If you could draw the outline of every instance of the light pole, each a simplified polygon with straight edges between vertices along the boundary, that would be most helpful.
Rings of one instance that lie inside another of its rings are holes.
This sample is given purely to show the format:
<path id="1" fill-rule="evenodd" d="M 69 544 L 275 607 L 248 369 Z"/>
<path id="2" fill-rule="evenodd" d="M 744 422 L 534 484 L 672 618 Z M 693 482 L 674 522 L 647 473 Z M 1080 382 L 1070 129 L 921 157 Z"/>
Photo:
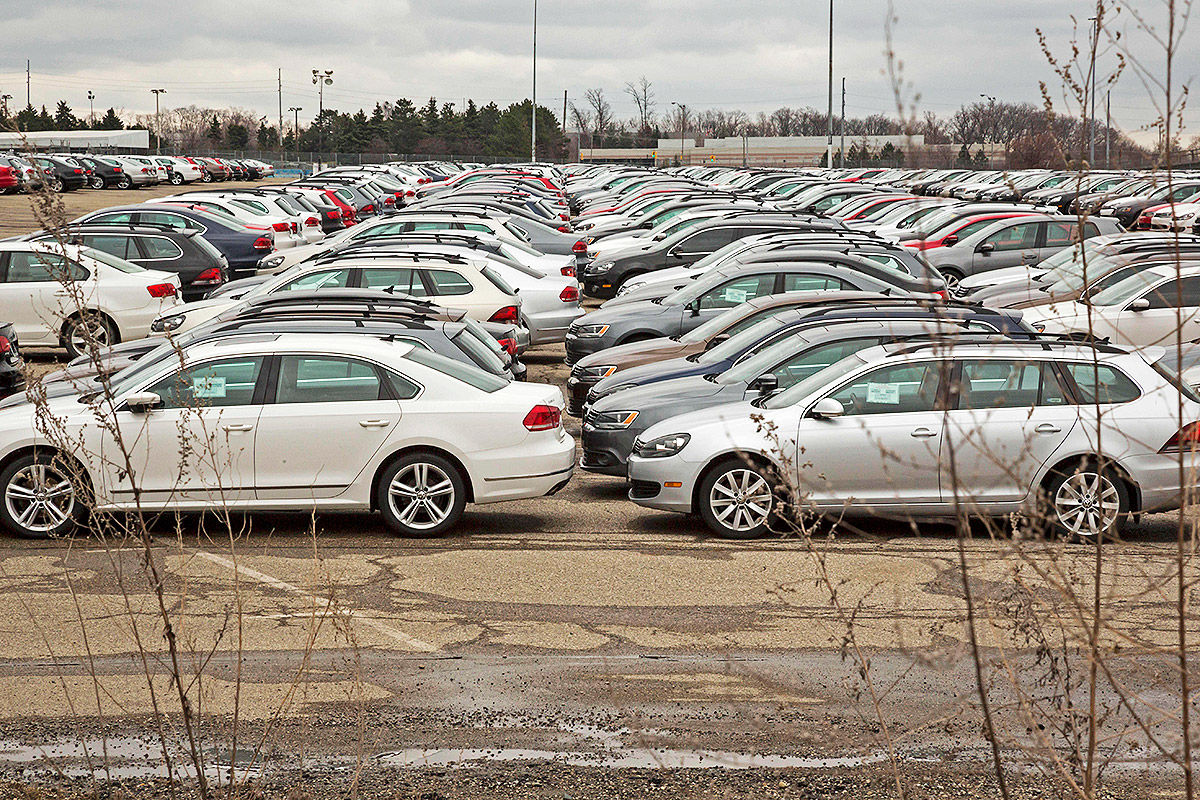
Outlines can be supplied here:
<path id="1" fill-rule="evenodd" d="M 89 121 L 90 127 L 95 128 L 94 115 L 94 100 L 96 96 L 93 91 L 89 90 L 87 94 L 89 102 L 89 107 L 90 111 L 89 116 Z"/>
<path id="2" fill-rule="evenodd" d="M 299 165 L 299 140 L 298 113 L 303 107 L 289 107 L 288 111 L 294 113 L 294 146 L 297 165 Z M 282 142 L 282 134 L 281 136 L 281 144 Z"/>
<path id="3" fill-rule="evenodd" d="M 160 117 L 159 96 L 167 91 L 165 88 L 155 88 L 150 91 L 155 95 L 156 113 L 155 111 L 156 143 L 156 155 L 161 153 L 161 124 Z"/>
<path id="4" fill-rule="evenodd" d="M 313 83 L 319 87 L 319 111 L 317 119 L 318 127 L 318 151 L 323 150 L 323 128 L 322 124 L 323 110 L 323 90 L 325 85 L 332 85 L 333 81 L 332 76 L 334 71 L 330 70 L 322 70 L 312 69 Z M 320 160 L 320 154 L 317 159 Z"/>
<path id="5" fill-rule="evenodd" d="M 1099 35 L 1100 31 L 1100 16 L 1088 18 L 1094 22 L 1088 81 L 1088 90 L 1091 98 L 1084 103 L 1090 103 L 1090 109 L 1088 113 L 1088 122 L 1087 129 L 1089 141 L 1088 169 L 1092 169 L 1095 163 L 1095 70 Z"/>
<path id="6" fill-rule="evenodd" d="M 988 101 L 990 114 L 989 114 L 988 123 L 991 129 L 992 143 L 996 138 L 996 118 L 995 107 L 997 102 L 995 97 L 984 93 L 980 93 L 980 97 Z M 990 152 L 989 155 L 989 166 L 990 164 Z M 1006 144 L 1006 154 L 1007 152 L 1007 142 Z"/>
<path id="7" fill-rule="evenodd" d="M 834 0 L 830 0 L 829 7 L 829 35 L 828 80 L 828 106 L 827 110 L 828 128 L 826 168 L 833 168 L 832 158 L 833 150 L 833 85 L 834 77 L 833 64 L 834 42 Z"/>
<path id="8" fill-rule="evenodd" d="M 680 166 L 683 166 L 684 154 L 684 140 L 685 108 L 682 104 L 673 101 L 669 104 L 678 108 L 680 133 Z"/>
<path id="9" fill-rule="evenodd" d="M 531 122 L 531 163 L 536 163 L 537 159 L 536 150 L 537 139 L 536 132 L 536 64 L 537 12 L 537 0 L 533 0 L 532 58 L 532 99 Z"/>

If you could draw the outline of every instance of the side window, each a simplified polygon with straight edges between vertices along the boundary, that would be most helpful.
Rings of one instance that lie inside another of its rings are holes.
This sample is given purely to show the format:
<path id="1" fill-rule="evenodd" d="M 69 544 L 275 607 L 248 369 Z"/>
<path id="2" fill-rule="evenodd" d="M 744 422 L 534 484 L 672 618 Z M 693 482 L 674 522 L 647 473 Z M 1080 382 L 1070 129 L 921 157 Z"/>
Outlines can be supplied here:
<path id="1" fill-rule="evenodd" d="M 1068 401 L 1048 364 L 1007 360 L 964 360 L 962 364 L 961 378 L 957 386 L 958 409 L 1025 408 L 1036 406 L 1066 405 Z"/>
<path id="2" fill-rule="evenodd" d="M 182 251 L 176 243 L 169 239 L 159 236 L 150 236 L 148 237 L 138 237 L 137 242 L 146 259 L 165 260 L 176 259 L 182 255 Z"/>
<path id="3" fill-rule="evenodd" d="M 1182 307 L 1194 307 L 1200 305 L 1200 276 L 1174 280 L 1170 280 L 1162 284 L 1142 296 L 1150 302 L 1150 309 L 1164 309 Z"/>
<path id="4" fill-rule="evenodd" d="M 1103 404 L 1131 402 L 1140 396 L 1140 390 L 1127 376 L 1108 365 L 1089 363 L 1069 363 L 1064 366 L 1073 379 L 1080 394 L 1081 403 L 1090 404 L 1098 402 Z"/>
<path id="5" fill-rule="evenodd" d="M 866 254 L 866 258 L 879 264 L 890 271 L 906 276 L 911 274 L 905 264 L 897 258 L 886 254 Z"/>
<path id="6" fill-rule="evenodd" d="M 401 400 L 406 400 L 414 398 L 420 393 L 420 386 L 414 382 L 398 373 L 388 370 L 386 373 L 386 377 L 391 386 L 394 397 Z"/>
<path id="7" fill-rule="evenodd" d="M 133 243 L 132 236 L 88 234 L 81 237 L 82 241 L 86 246 L 112 255 L 125 260 L 136 260 L 141 257 Z"/>
<path id="8" fill-rule="evenodd" d="M 1085 222 L 1083 230 L 1084 230 L 1084 238 L 1086 239 L 1101 235 L 1098 226 L 1092 222 Z"/>
<path id="9" fill-rule="evenodd" d="M 470 294 L 473 290 L 473 285 L 464 277 L 455 271 L 445 270 L 429 269 L 424 271 L 430 280 L 433 287 L 434 296 L 453 295 L 461 295 Z"/>
<path id="10" fill-rule="evenodd" d="M 1078 239 L 1077 233 L 1078 227 L 1076 223 L 1050 222 L 1046 223 L 1046 237 L 1045 248 L 1063 248 L 1077 243 Z"/>
<path id="11" fill-rule="evenodd" d="M 134 212 L 120 212 L 118 213 L 102 214 L 86 220 L 86 224 L 96 225 L 131 226 Z M 143 218 L 154 215 L 143 214 Z"/>
<path id="12" fill-rule="evenodd" d="M 699 299 L 699 308 L 704 309 L 710 309 L 731 308 L 761 295 L 768 294 L 773 290 L 775 278 L 774 274 L 755 275 L 734 279 L 703 294 Z"/>
<path id="13" fill-rule="evenodd" d="M 278 292 L 287 291 L 311 291 L 321 289 L 346 287 L 349 279 L 349 269 L 340 269 L 338 270 L 328 270 L 309 273 L 298 277 L 277 287 L 274 291 Z"/>
<path id="14" fill-rule="evenodd" d="M 354 234 L 350 238 L 355 240 L 385 236 L 395 235 L 409 229 L 409 223 L 390 223 L 366 228 Z"/>
<path id="15" fill-rule="evenodd" d="M 786 311 L 787 307 L 769 307 L 755 312 L 730 326 L 721 333 L 724 335 L 731 336 L 754 325 L 766 317 Z"/>
<path id="16" fill-rule="evenodd" d="M 434 231 L 451 229 L 456 230 L 462 227 L 460 223 L 419 222 L 407 223 L 406 231 Z"/>
<path id="17" fill-rule="evenodd" d="M 968 224 L 954 231 L 952 235 L 956 235 L 960 241 L 961 240 L 995 223 L 996 219 L 989 219 L 985 220 L 979 220 Z"/>
<path id="18" fill-rule="evenodd" d="M 491 229 L 485 225 L 477 223 L 463 223 L 461 226 L 462 229 L 472 231 L 488 233 L 491 233 Z"/>
<path id="19" fill-rule="evenodd" d="M 821 199 L 815 203 L 813 207 L 815 212 L 820 213 L 828 210 L 844 202 L 850 195 L 846 194 L 835 194 Z"/>
<path id="20" fill-rule="evenodd" d="M 86 279 L 89 275 L 87 270 L 61 255 L 37 252 L 10 252 L 6 279 L 7 283 L 24 283 L 77 281 Z"/>
<path id="21" fill-rule="evenodd" d="M 142 223 L 174 228 L 183 230 L 195 227 L 187 218 L 175 214 L 156 212 L 148 212 L 142 211 L 139 220 Z"/>
<path id="22" fill-rule="evenodd" d="M 276 403 L 358 402 L 382 399 L 385 395 L 381 378 L 375 367 L 360 361 L 345 358 L 325 356 L 283 356 L 280 360 L 280 369 L 275 399 Z"/>
<path id="23" fill-rule="evenodd" d="M 870 415 L 892 413 L 909 413 L 936 410 L 940 373 L 943 367 L 938 361 L 890 366 L 879 368 L 828 395 L 842 404 L 847 415 Z"/>
<path id="24" fill-rule="evenodd" d="M 837 290 L 844 288 L 845 284 L 837 278 L 822 275 L 803 273 L 788 273 L 784 275 L 783 292 L 814 291 Z"/>
<path id="25" fill-rule="evenodd" d="M 851 339 L 818 346 L 796 355 L 775 367 L 772 371 L 777 378 L 780 389 L 785 389 L 827 367 L 860 350 L 877 345 L 881 341 L 879 337 Z"/>
<path id="26" fill-rule="evenodd" d="M 252 404 L 254 391 L 262 365 L 262 357 L 237 357 L 211 362 L 180 370 L 147 390 L 161 397 L 161 408 L 242 406 Z"/>
<path id="27" fill-rule="evenodd" d="M 716 228 L 698 232 L 676 245 L 673 251 L 682 254 L 707 254 L 719 249 L 732 241 L 733 230 L 728 228 Z"/>
<path id="28" fill-rule="evenodd" d="M 986 238 L 982 244 L 993 244 L 996 252 L 1026 249 L 1031 249 L 1035 247 L 1037 242 L 1038 230 L 1040 223 L 1030 222 L 1008 227 Z"/>
<path id="29" fill-rule="evenodd" d="M 362 272 L 362 284 L 364 288 L 383 289 L 392 288 L 396 291 L 416 297 L 426 297 L 427 293 L 417 270 L 405 267 L 393 267 L 391 268 L 365 268 Z"/>

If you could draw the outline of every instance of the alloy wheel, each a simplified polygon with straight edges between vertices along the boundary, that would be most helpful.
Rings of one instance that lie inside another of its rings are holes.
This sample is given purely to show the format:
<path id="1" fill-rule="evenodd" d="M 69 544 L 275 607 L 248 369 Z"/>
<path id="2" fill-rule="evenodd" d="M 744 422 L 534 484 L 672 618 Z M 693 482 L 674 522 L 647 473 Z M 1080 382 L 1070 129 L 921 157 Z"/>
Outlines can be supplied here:
<path id="1" fill-rule="evenodd" d="M 455 507 L 455 488 L 449 476 L 438 465 L 422 462 L 416 462 L 406 466 L 395 475 L 388 488 L 388 500 L 392 512 L 400 523 L 415 530 L 428 530 L 436 527 L 445 521 Z"/>
<path id="2" fill-rule="evenodd" d="M 709 502 L 713 515 L 719 523 L 735 531 L 747 531 L 765 523 L 770 516 L 774 500 L 773 492 L 767 480 L 751 469 L 740 468 L 727 471 L 715 481 L 710 492 Z"/>
<path id="3" fill-rule="evenodd" d="M 1106 475 L 1087 471 L 1073 474 L 1059 486 L 1054 498 L 1054 510 L 1061 525 L 1072 535 L 1084 537 L 1097 537 L 1109 530 L 1116 521 L 1120 511 L 1120 496 L 1116 486 Z"/>
<path id="4" fill-rule="evenodd" d="M 102 347 L 109 344 L 109 331 L 102 321 L 94 318 L 88 318 L 74 324 L 71 328 L 69 335 L 69 348 L 74 352 L 80 354 L 88 352 L 88 341 L 95 341 L 97 345 Z"/>
<path id="5" fill-rule="evenodd" d="M 17 471 L 5 487 L 4 501 L 9 515 L 16 523 L 32 533 L 44 534 L 55 530 L 71 518 L 75 505 L 75 490 L 69 478 L 59 469 L 48 464 L 33 463 Z"/>

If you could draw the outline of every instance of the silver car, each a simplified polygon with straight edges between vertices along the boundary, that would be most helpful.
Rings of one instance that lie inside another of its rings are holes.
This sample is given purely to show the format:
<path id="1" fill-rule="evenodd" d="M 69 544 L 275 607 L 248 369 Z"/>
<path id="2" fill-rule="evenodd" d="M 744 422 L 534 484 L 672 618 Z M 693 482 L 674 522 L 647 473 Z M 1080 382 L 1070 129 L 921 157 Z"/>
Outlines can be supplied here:
<path id="1" fill-rule="evenodd" d="M 972 515 L 986 517 L 1033 511 L 1058 533 L 1088 538 L 1116 533 L 1130 515 L 1177 508 L 1182 504 L 1179 470 L 1181 458 L 1189 487 L 1195 483 L 1200 426 L 1200 398 L 1164 370 L 1119 347 L 1055 341 L 1002 341 L 986 340 L 887 345 L 861 351 L 762 401 L 736 403 L 678 416 L 652 426 L 639 437 L 629 461 L 630 498 L 645 507 L 700 514 L 712 530 L 728 538 L 751 538 L 767 533 L 785 501 L 816 511 L 915 519 L 953 518 L 960 504 Z"/>

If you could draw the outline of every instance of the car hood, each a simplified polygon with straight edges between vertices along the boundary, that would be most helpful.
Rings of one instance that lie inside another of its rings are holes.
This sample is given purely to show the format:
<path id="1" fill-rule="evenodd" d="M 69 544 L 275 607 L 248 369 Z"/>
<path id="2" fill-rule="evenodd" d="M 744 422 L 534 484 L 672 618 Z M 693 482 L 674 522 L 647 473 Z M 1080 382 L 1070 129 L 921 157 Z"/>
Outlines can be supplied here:
<path id="1" fill-rule="evenodd" d="M 274 278 L 276 276 L 263 274 L 231 281 L 220 286 L 209 295 L 208 299 L 223 298 L 227 300 L 238 299 L 246 292 Z"/>
<path id="2" fill-rule="evenodd" d="M 667 306 L 647 300 L 623 304 L 611 308 L 605 307 L 591 312 L 577 321 L 579 325 L 607 324 L 612 325 L 642 319 L 658 318 L 668 314 L 681 315 L 681 309 L 677 306 Z"/>
<path id="3" fill-rule="evenodd" d="M 1036 283 L 1035 276 L 1042 276 L 1046 271 L 1033 264 L 1033 266 L 1020 266 L 989 271 L 965 278 L 958 284 L 961 288 L 969 290 L 983 289 L 983 290 L 1008 284 Z"/>
<path id="4" fill-rule="evenodd" d="M 684 358 L 674 358 L 666 360 L 634 366 L 613 375 L 598 382 L 589 394 L 597 398 L 604 397 L 623 387 L 634 385 L 641 386 L 649 384 L 659 385 L 663 381 L 724 371 L 725 365 L 706 365 Z"/>
<path id="5" fill-rule="evenodd" d="M 574 366 L 583 367 L 606 365 L 615 365 L 619 367 L 657 362 L 685 355 L 701 348 L 696 345 L 687 344 L 665 337 L 619 345 L 581 358 Z"/>
<path id="6" fill-rule="evenodd" d="M 646 255 L 657 249 L 661 242 L 652 238 L 645 239 L 621 236 L 603 239 L 598 242 L 600 246 L 595 250 L 593 261 L 598 263 L 630 259 Z"/>
<path id="7" fill-rule="evenodd" d="M 712 397 L 729 388 L 700 376 L 688 376 L 656 382 L 650 385 L 641 385 L 617 391 L 597 400 L 591 407 L 596 410 L 601 411 L 622 409 L 644 411 L 666 407 L 678 407 L 692 400 Z M 626 373 L 620 373 L 613 378 L 620 378 Z M 736 396 L 740 399 L 742 394 L 739 390 Z"/>
<path id="8" fill-rule="evenodd" d="M 753 413 L 762 413 L 747 401 L 722 404 L 699 410 L 684 413 L 655 424 L 642 433 L 639 439 L 646 441 L 662 436 L 678 433 L 696 434 L 701 428 L 711 425 L 720 425 L 724 427 L 731 422 L 747 422 Z"/>

